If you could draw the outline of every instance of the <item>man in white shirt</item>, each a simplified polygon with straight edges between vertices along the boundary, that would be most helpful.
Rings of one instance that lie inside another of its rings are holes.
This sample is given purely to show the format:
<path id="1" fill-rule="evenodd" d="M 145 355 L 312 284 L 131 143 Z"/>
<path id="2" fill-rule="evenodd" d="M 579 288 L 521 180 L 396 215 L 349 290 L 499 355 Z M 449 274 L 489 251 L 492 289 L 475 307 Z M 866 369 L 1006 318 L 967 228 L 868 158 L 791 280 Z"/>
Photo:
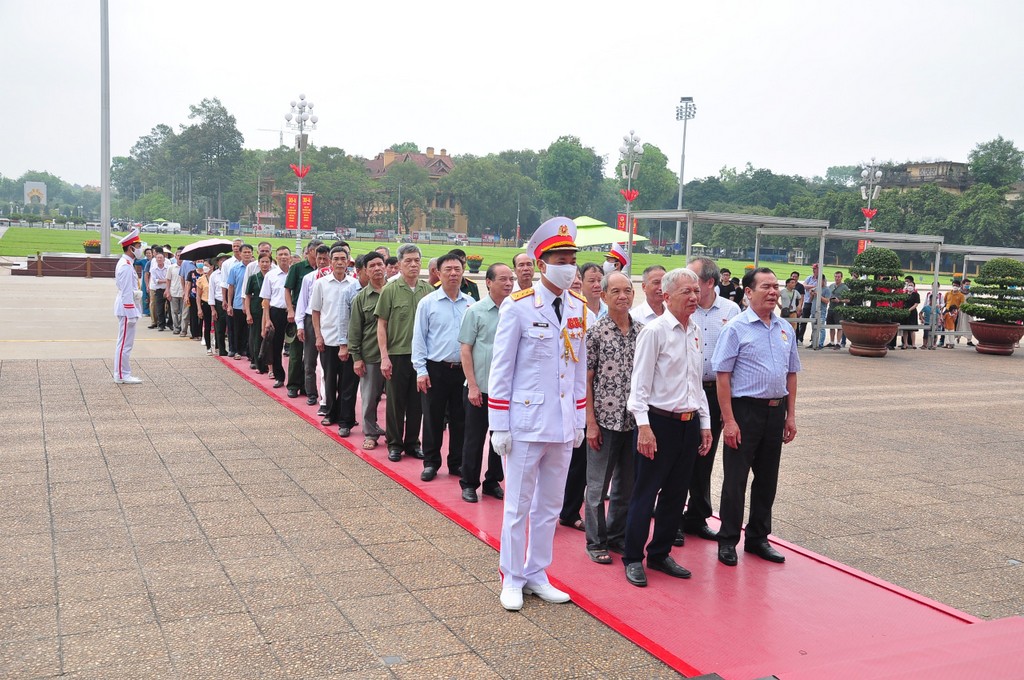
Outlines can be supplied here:
<path id="1" fill-rule="evenodd" d="M 224 298 L 227 301 L 224 303 L 226 324 L 227 344 L 229 355 L 233 355 L 240 351 L 240 348 L 235 346 L 234 327 L 234 319 L 233 314 L 228 312 L 228 309 L 233 307 L 233 303 L 230 297 L 226 297 L 226 290 L 229 285 L 229 279 L 231 271 L 236 265 L 242 265 L 241 248 L 244 242 L 240 239 L 235 239 L 232 243 L 232 256 L 224 261 L 220 269 L 221 273 L 221 287 L 225 289 Z M 245 323 L 243 315 L 240 323 Z"/>
<path id="2" fill-rule="evenodd" d="M 532 287 L 535 270 L 534 267 L 534 261 L 529 253 L 524 252 L 516 254 L 513 258 L 513 267 L 515 274 L 516 280 L 513 288 L 513 292 L 530 289 Z"/>
<path id="3" fill-rule="evenodd" d="M 348 348 L 348 335 L 351 299 L 348 290 L 356 285 L 355 281 L 347 276 L 348 256 L 346 249 L 337 245 L 330 250 L 332 274 L 316 279 L 310 297 L 315 344 L 323 363 L 324 373 L 326 414 L 321 425 L 339 424 L 339 436 L 347 437 L 355 423 L 355 391 L 350 386 L 357 380 Z M 342 400 L 343 394 L 352 394 L 352 399 Z"/>
<path id="4" fill-rule="evenodd" d="M 260 296 L 263 301 L 262 337 L 266 340 L 272 330 L 273 334 L 271 356 L 275 389 L 284 386 L 285 373 L 282 360 L 285 332 L 288 324 L 287 317 L 287 307 L 284 286 L 291 258 L 289 247 L 281 246 L 276 251 L 279 268 L 271 270 L 266 274 Z"/>
<path id="5" fill-rule="evenodd" d="M 316 344 L 316 335 L 313 328 L 312 313 L 310 302 L 313 285 L 319 279 L 329 275 L 332 271 L 330 256 L 331 248 L 326 245 L 318 245 L 315 250 L 315 269 L 302 277 L 298 298 L 294 303 L 295 320 L 297 333 L 297 341 L 303 343 L 302 361 L 303 365 L 303 389 L 307 396 L 307 405 L 315 405 L 319 399 L 321 405 L 326 405 L 326 401 L 320 393 L 317 372 L 321 366 Z"/>
<path id="6" fill-rule="evenodd" d="M 666 271 L 662 265 L 651 265 L 644 270 L 642 277 L 642 290 L 645 296 L 644 302 L 629 311 L 634 320 L 645 325 L 662 315 L 664 311 L 664 299 L 662 293 L 662 280 Z"/>
<path id="7" fill-rule="evenodd" d="M 646 547 L 647 567 L 677 578 L 690 578 L 690 572 L 675 562 L 670 554 L 679 524 L 696 456 L 708 454 L 711 442 L 710 419 L 707 398 L 701 384 L 703 361 L 699 328 L 691 318 L 698 304 L 700 285 L 698 275 L 687 269 L 676 269 L 665 274 L 661 283 L 667 312 L 643 328 L 637 339 L 630 391 L 627 407 L 634 416 L 638 427 L 634 488 L 628 512 L 623 559 L 627 582 L 645 588 L 647 579 L 643 564 L 644 544 L 651 533 L 650 524 L 654 516 L 653 535 Z"/>
<path id="8" fill-rule="evenodd" d="M 176 336 L 181 333 L 183 319 L 182 310 L 183 312 L 184 283 L 180 275 L 180 266 L 178 258 L 171 258 L 167 268 L 168 279 L 169 283 L 169 296 L 172 331 Z M 178 248 L 179 255 L 183 248 Z"/>
<path id="9" fill-rule="evenodd" d="M 156 250 L 155 260 L 146 276 L 150 298 L 150 306 L 153 317 L 153 325 L 149 326 L 150 330 L 156 326 L 160 332 L 166 330 L 167 320 L 167 300 L 166 296 L 168 287 L 168 270 L 166 264 L 166 254 L 161 250 Z"/>

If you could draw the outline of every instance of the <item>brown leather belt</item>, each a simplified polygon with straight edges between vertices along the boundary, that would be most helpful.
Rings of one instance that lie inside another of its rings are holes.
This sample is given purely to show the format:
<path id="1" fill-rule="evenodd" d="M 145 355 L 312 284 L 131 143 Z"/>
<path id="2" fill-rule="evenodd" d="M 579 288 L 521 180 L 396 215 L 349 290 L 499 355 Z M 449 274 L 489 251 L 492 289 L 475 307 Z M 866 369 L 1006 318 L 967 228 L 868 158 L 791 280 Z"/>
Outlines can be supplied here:
<path id="1" fill-rule="evenodd" d="M 781 405 L 785 402 L 785 397 L 779 398 L 769 399 L 749 397 L 736 397 L 736 399 L 747 401 L 753 403 L 770 407 L 777 407 Z"/>
<path id="2" fill-rule="evenodd" d="M 689 421 L 697 416 L 697 412 L 695 411 L 684 412 L 678 413 L 665 410 L 654 407 L 648 406 L 648 413 L 674 420 L 684 421 Z"/>
<path id="3" fill-rule="evenodd" d="M 435 361 L 427 360 L 427 363 L 434 364 L 450 370 L 461 370 L 462 366 L 461 362 L 439 362 Z"/>
<path id="4" fill-rule="evenodd" d="M 702 385 L 704 389 L 717 389 L 717 380 L 711 380 L 709 381 L 703 381 Z"/>

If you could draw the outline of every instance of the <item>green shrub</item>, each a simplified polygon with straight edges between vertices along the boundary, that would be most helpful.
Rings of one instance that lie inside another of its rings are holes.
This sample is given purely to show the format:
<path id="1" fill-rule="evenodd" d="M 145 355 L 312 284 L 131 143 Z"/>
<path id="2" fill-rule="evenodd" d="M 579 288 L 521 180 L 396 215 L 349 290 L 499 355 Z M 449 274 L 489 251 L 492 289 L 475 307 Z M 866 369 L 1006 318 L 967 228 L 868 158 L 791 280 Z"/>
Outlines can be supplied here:
<path id="1" fill-rule="evenodd" d="M 862 278 L 847 281 L 850 291 L 848 297 L 850 301 L 847 306 L 836 308 L 836 314 L 840 319 L 860 323 L 898 323 L 904 320 L 908 313 L 906 309 L 883 306 L 877 306 L 879 302 L 892 303 L 906 301 L 908 296 L 902 292 L 904 284 L 901 264 L 898 256 L 893 250 L 880 247 L 871 247 L 858 254 L 850 271 Z M 881 279 L 877 277 L 893 277 L 886 279 Z"/>
<path id="2" fill-rule="evenodd" d="M 962 306 L 964 313 L 990 323 L 1018 323 L 1024 321 L 1024 263 L 1010 258 L 994 258 L 984 264 L 975 280 L 978 285 L 972 286 L 971 295 Z"/>

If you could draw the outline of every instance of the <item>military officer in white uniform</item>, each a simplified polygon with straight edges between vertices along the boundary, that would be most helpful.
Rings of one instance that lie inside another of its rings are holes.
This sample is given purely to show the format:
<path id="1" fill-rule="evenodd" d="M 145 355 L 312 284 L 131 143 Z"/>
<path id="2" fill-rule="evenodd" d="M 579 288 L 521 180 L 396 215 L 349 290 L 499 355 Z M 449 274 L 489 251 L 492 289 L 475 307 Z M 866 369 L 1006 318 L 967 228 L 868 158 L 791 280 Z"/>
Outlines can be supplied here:
<path id="1" fill-rule="evenodd" d="M 119 241 L 124 253 L 117 263 L 115 271 L 115 282 L 117 290 L 117 297 L 114 307 L 114 313 L 118 320 L 118 335 L 114 359 L 114 382 L 118 384 L 137 384 L 143 381 L 139 378 L 131 375 L 130 356 L 134 343 L 137 322 L 140 315 L 139 305 L 141 301 L 141 294 L 139 286 L 139 279 L 134 267 L 134 262 L 138 256 L 141 243 L 138 229 L 133 229 L 130 233 Z"/>
<path id="2" fill-rule="evenodd" d="M 494 343 L 488 398 L 492 445 L 505 462 L 505 493 L 500 555 L 503 584 L 500 600 L 504 608 L 513 612 L 522 608 L 524 594 L 533 594 L 548 602 L 569 602 L 569 595 L 550 585 L 545 571 L 552 561 L 553 538 L 572 449 L 584 438 L 586 394 L 585 298 L 569 290 L 576 275 L 576 226 L 569 218 L 555 217 L 540 225 L 526 249 L 537 260 L 542 279 L 533 287 L 514 293 L 502 303 Z"/>

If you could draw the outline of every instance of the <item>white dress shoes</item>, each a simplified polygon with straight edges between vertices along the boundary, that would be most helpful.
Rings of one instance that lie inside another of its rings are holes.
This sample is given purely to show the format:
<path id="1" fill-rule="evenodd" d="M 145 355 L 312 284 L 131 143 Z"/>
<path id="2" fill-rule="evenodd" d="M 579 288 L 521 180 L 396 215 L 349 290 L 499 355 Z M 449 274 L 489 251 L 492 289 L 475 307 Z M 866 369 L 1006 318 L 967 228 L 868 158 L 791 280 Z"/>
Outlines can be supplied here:
<path id="1" fill-rule="evenodd" d="M 562 591 L 549 584 L 531 585 L 527 584 L 522 590 L 523 594 L 534 595 L 546 602 L 553 603 L 565 603 L 570 601 L 570 595 Z"/>
<path id="2" fill-rule="evenodd" d="M 124 378 L 118 379 L 115 378 L 114 381 L 117 384 L 140 384 L 144 381 L 142 379 L 134 376 L 129 376 Z"/>
<path id="3" fill-rule="evenodd" d="M 523 589 L 515 587 L 503 587 L 500 596 L 500 601 L 504 609 L 511 611 L 518 611 L 522 609 L 523 605 Z"/>

